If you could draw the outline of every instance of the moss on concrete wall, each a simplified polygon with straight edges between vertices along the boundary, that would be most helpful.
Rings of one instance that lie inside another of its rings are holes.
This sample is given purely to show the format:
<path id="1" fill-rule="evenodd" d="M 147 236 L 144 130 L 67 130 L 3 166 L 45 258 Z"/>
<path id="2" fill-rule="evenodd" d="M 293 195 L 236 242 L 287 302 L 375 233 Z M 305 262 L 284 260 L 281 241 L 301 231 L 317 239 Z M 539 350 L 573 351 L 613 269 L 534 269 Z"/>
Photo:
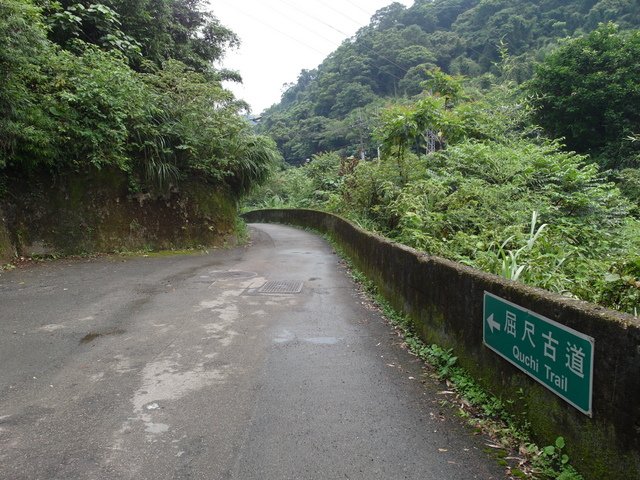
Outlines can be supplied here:
<path id="1" fill-rule="evenodd" d="M 537 441 L 543 444 L 552 444 L 559 435 L 567 438 L 567 451 L 586 479 L 619 479 L 640 478 L 640 336 L 640 322 L 633 317 L 513 282 L 440 258 L 429 256 L 364 231 L 337 216 L 310 210 L 263 210 L 247 213 L 245 219 L 251 222 L 277 222 L 311 228 L 327 233 L 337 241 L 359 269 L 369 276 L 395 308 L 409 315 L 424 340 L 454 349 L 460 363 L 497 396 L 512 401 L 513 412 L 528 422 Z M 483 298 L 485 290 L 594 338 L 595 348 L 593 419 L 584 415 L 483 346 Z"/>
<path id="2" fill-rule="evenodd" d="M 204 184 L 191 182 L 165 195 L 130 194 L 126 176 L 116 171 L 105 170 L 53 177 L 48 174 L 35 174 L 9 183 L 9 191 L 2 203 L 6 219 L 5 225 L 19 255 L 47 254 L 73 254 L 130 250 L 184 248 L 218 244 L 233 238 L 236 213 L 235 201 L 228 193 Z"/>
<path id="3" fill-rule="evenodd" d="M 12 260 L 15 256 L 15 249 L 11 241 L 10 236 L 8 230 L 6 226 L 6 221 L 5 217 L 1 208 L 0 209 L 0 265 L 8 262 Z"/>

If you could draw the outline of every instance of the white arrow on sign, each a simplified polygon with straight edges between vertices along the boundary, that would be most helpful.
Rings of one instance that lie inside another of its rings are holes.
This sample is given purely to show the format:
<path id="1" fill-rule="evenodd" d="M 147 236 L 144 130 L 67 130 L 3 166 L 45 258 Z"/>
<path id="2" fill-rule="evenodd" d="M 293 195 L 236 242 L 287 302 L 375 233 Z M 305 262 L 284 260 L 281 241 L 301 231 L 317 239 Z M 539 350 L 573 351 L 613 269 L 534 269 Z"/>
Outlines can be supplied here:
<path id="1" fill-rule="evenodd" d="M 498 330 L 499 331 L 501 330 L 501 326 L 500 323 L 499 323 L 494 320 L 494 315 L 492 314 L 487 318 L 487 322 L 489 327 L 491 331 L 491 333 L 494 333 L 494 328 Z"/>

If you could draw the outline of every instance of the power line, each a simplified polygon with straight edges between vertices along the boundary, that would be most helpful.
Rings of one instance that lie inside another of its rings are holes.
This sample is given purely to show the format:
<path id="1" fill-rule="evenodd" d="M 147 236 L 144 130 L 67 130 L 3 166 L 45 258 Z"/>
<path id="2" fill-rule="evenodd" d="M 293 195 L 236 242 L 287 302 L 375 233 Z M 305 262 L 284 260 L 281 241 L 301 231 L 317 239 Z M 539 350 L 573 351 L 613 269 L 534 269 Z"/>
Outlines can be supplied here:
<path id="1" fill-rule="evenodd" d="M 324 56 L 325 52 L 269 24 L 239 8 L 225 0 L 218 0 L 220 1 L 238 12 L 294 41 Z M 319 18 L 301 9 L 296 5 L 284 0 L 279 0 L 283 3 L 296 10 L 315 21 L 335 31 L 347 39 L 352 37 L 350 35 Z M 293 23 L 306 29 L 312 33 L 326 41 L 330 42 L 332 46 L 338 48 L 340 44 L 303 24 L 279 10 L 272 7 L 271 8 Z M 373 49 L 362 43 L 361 46 L 367 51 L 401 70 L 404 74 L 408 73 L 408 69 L 398 64 L 392 60 Z M 321 4 L 356 23 L 360 26 L 360 22 L 357 21 L 329 5 L 324 4 L 321 0 L 316 0 Z M 346 0 L 347 2 L 366 13 L 366 11 L 350 0 Z M 481 53 L 469 45 L 465 45 L 466 48 L 480 55 Z M 403 80 L 391 72 L 382 72 L 393 77 L 398 80 Z"/>
<path id="2" fill-rule="evenodd" d="M 368 15 L 370 15 L 370 13 L 354 2 L 350 0 L 345 0 L 346 2 L 350 4 L 364 13 Z"/>
<path id="3" fill-rule="evenodd" d="M 317 17 L 305 11 L 301 10 L 294 4 L 289 3 L 285 0 L 279 0 L 291 7 L 317 22 L 322 24 L 331 29 L 342 35 L 346 38 L 351 37 L 348 34 L 338 29 L 332 25 Z"/>
<path id="4" fill-rule="evenodd" d="M 335 40 L 327 37 L 315 30 L 311 29 L 308 25 L 304 25 L 297 20 L 297 19 L 290 16 L 286 13 L 272 6 L 270 8 L 281 15 L 285 18 L 290 22 L 298 25 L 298 26 L 302 27 L 307 31 L 312 33 L 335 46 Z M 282 3 L 287 3 L 286 1 Z M 301 13 L 306 13 L 305 11 Z"/>
<path id="5" fill-rule="evenodd" d="M 317 4 L 318 3 L 326 8 L 327 8 L 335 12 L 351 21 L 355 23 L 356 25 L 361 26 L 362 22 L 354 19 L 343 12 L 326 3 L 321 0 L 315 0 Z"/>
<path id="6" fill-rule="evenodd" d="M 235 5 L 224 0 L 217 0 L 223 3 L 228 7 L 262 25 L 288 38 L 301 45 L 322 55 L 325 55 L 325 53 L 317 48 L 277 28 L 270 24 L 263 21 L 257 17 L 239 8 Z"/>
<path id="7" fill-rule="evenodd" d="M 328 27 L 334 30 L 334 27 L 306 10 L 301 9 L 298 4 L 284 0 L 279 0 L 280 2 L 285 4 L 301 13 L 307 17 Z M 340 33 L 344 35 L 344 32 L 338 32 Z M 359 25 L 360 22 L 355 22 Z"/>
<path id="8" fill-rule="evenodd" d="M 226 0 L 218 0 L 222 3 L 260 24 L 277 32 L 286 37 L 291 39 L 300 44 L 323 55 L 327 54 L 315 47 L 310 45 L 262 20 L 240 8 Z M 348 34 L 313 15 L 299 9 L 285 0 L 281 1 L 311 18 L 315 21 L 328 27 L 342 35 L 346 38 L 351 38 Z M 408 70 L 364 44 L 361 45 L 365 50 L 382 59 L 401 70 L 405 75 Z M 382 73 L 390 76 L 399 81 L 403 79 L 394 74 L 383 70 Z M 326 38 L 316 32 L 317 35 L 328 41 L 335 47 L 341 46 L 334 41 Z M 292 19 L 286 15 L 283 15 L 299 26 L 307 27 Z M 281 14 L 281 11 L 276 10 Z"/>
<path id="9" fill-rule="evenodd" d="M 311 18 L 317 22 L 321 23 L 334 30 L 342 35 L 346 38 L 351 38 L 351 36 L 329 24 L 323 20 L 317 17 L 299 9 L 298 7 L 290 3 L 286 0 L 280 0 L 284 3 L 297 10 L 307 16 Z M 406 69 L 373 49 L 364 44 L 362 44 L 365 50 L 366 50 L 398 68 L 405 74 L 408 73 L 408 69 Z M 401 78 L 389 72 L 384 72 L 390 75 L 399 80 L 401 80 Z M 333 11 L 338 11 L 332 8 L 331 8 Z M 361 24 L 358 22 L 359 26 Z"/>

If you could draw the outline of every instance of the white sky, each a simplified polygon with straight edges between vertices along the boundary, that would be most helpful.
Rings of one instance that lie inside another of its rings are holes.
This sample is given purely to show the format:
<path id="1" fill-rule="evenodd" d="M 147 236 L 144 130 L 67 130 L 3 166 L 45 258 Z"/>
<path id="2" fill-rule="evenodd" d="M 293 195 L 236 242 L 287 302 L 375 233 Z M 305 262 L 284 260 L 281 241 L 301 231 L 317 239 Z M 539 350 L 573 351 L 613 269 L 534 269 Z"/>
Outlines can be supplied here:
<path id="1" fill-rule="evenodd" d="M 252 106 L 252 113 L 258 114 L 266 108 L 279 101 L 285 83 L 295 82 L 301 70 L 316 68 L 324 58 L 338 47 L 343 40 L 354 35 L 359 28 L 368 24 L 371 17 L 377 10 L 390 4 L 394 0 L 209 0 L 213 13 L 220 19 L 221 23 L 234 31 L 242 41 L 240 49 L 229 51 L 222 62 L 223 67 L 239 71 L 243 78 L 243 85 L 231 83 L 226 84 L 238 97 L 247 101 Z M 396 0 L 406 6 L 413 4 L 413 0 Z"/>

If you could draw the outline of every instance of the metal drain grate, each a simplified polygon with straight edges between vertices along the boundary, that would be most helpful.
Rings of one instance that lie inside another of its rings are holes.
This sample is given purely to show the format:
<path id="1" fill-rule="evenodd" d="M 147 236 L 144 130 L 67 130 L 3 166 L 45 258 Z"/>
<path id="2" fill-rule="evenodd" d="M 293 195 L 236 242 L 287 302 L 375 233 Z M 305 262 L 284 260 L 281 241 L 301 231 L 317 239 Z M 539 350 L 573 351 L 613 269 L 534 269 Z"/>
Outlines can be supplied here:
<path id="1" fill-rule="evenodd" d="M 267 281 L 263 286 L 258 289 L 258 293 L 263 294 L 296 294 L 301 293 L 303 285 L 303 281 Z"/>

